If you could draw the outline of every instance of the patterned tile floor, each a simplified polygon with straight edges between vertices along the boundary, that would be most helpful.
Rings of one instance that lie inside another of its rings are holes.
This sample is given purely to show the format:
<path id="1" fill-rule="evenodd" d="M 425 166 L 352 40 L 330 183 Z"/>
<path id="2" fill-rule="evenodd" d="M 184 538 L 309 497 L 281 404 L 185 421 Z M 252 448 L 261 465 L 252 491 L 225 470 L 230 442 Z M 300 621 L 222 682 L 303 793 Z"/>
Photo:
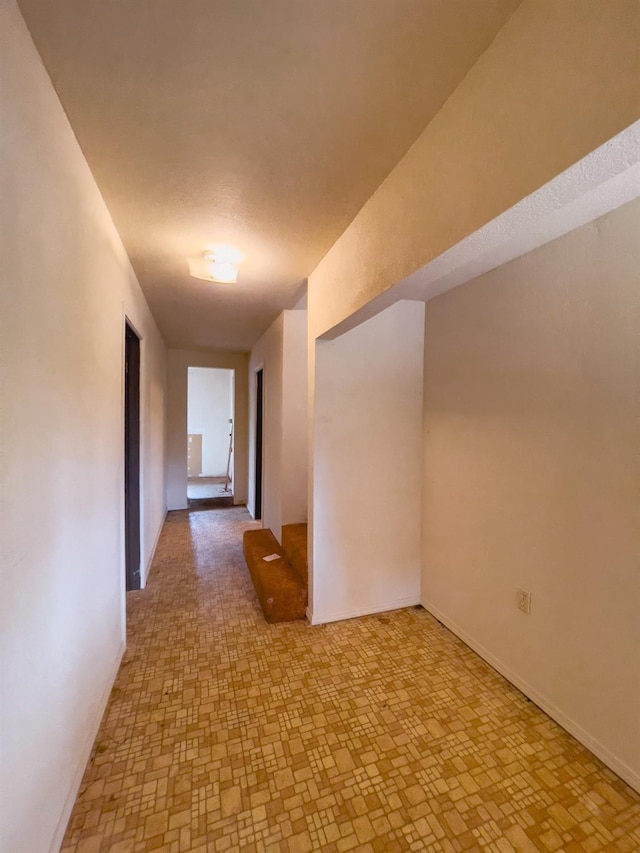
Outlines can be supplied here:
<path id="1" fill-rule="evenodd" d="M 129 644 L 62 847 L 65 853 L 217 851 L 366 851 L 370 853 L 401 851 L 640 851 L 640 797 L 423 610 L 411 609 L 318 627 L 300 623 L 268 626 L 262 618 L 241 553 L 241 531 L 254 525 L 243 508 L 169 514 L 146 591 L 129 594 Z"/>

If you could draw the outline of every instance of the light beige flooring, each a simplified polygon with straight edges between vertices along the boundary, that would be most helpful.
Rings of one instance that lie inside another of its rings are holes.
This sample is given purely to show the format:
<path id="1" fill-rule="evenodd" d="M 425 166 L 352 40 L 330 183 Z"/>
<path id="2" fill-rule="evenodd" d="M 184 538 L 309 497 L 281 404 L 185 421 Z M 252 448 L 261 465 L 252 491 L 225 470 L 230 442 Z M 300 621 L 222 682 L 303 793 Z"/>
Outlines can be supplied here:
<path id="1" fill-rule="evenodd" d="M 187 495 L 189 499 L 199 499 L 225 497 L 232 496 L 232 487 L 231 483 L 226 490 L 226 482 L 225 477 L 197 477 L 188 479 L 187 488 Z"/>
<path id="2" fill-rule="evenodd" d="M 169 514 L 147 589 L 129 595 L 129 646 L 62 846 L 66 853 L 145 851 L 328 851 L 501 851 L 569 851 L 640 851 L 640 797 L 420 608 L 316 627 L 303 622 L 269 626 L 263 621 L 241 553 L 241 531 L 254 525 L 243 508 Z"/>

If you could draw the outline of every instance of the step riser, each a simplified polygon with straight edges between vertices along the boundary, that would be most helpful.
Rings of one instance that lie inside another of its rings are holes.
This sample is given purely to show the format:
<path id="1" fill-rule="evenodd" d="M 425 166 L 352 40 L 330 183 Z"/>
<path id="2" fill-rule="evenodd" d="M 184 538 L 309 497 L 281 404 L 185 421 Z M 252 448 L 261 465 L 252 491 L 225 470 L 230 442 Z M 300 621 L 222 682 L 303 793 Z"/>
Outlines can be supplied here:
<path id="1" fill-rule="evenodd" d="M 307 536 L 308 526 L 305 522 L 293 524 L 283 525 L 282 530 L 282 548 L 286 558 L 303 581 L 308 584 Z"/>

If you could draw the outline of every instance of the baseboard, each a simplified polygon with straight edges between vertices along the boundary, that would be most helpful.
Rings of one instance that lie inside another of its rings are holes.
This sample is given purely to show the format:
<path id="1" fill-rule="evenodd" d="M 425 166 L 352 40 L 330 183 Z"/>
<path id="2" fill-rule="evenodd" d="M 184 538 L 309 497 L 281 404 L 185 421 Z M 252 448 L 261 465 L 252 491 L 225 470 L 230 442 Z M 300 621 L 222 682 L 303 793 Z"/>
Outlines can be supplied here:
<path id="1" fill-rule="evenodd" d="M 418 596 L 411 596 L 405 598 L 389 601 L 363 608 L 353 608 L 341 611 L 330 611 L 325 613 L 311 612 L 307 607 L 307 617 L 312 625 L 317 625 L 385 612 L 396 610 L 420 604 L 420 600 Z"/>
<path id="2" fill-rule="evenodd" d="M 640 775 L 610 751 L 546 697 L 540 693 L 515 673 L 499 659 L 485 648 L 445 614 L 428 601 L 422 601 L 422 606 L 525 695 L 529 698 L 563 728 L 596 756 L 608 767 L 635 790 L 640 792 Z"/>
<path id="3" fill-rule="evenodd" d="M 86 740 L 74 774 L 73 781 L 49 849 L 49 853 L 59 853 L 66 830 L 95 741 L 120 667 L 125 650 L 125 643 L 121 642 L 120 646 L 105 689 L 101 698 L 92 728 Z"/>
<path id="4" fill-rule="evenodd" d="M 142 579 L 141 588 L 145 587 L 147 582 L 155 554 L 163 528 L 165 522 L 167 517 L 168 510 L 165 508 L 163 517 L 158 529 L 154 543 L 148 560 L 145 569 L 144 577 Z"/>

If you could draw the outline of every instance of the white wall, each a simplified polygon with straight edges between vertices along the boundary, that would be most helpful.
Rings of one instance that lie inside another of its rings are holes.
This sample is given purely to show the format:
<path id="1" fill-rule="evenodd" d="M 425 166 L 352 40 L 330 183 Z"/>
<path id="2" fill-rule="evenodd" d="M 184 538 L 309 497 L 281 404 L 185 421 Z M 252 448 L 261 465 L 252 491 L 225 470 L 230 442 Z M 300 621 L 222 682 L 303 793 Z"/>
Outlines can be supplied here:
<path id="1" fill-rule="evenodd" d="M 101 197 L 13 0 L 0 2 L 0 185 L 0 356 L 2 364 L 0 564 L 2 568 L 0 618 L 2 764 L 0 770 L 0 850 L 41 853 L 58 848 L 124 647 L 124 562 L 123 391 L 125 314 L 141 335 L 141 400 L 142 566 L 147 567 L 164 515 L 164 419 L 165 377 L 164 346 Z"/>
<path id="2" fill-rule="evenodd" d="M 291 310 L 284 312 L 283 373 L 282 462 L 282 524 L 296 523 L 307 521 L 307 475 L 308 471 L 307 398 L 307 310 Z"/>
<path id="3" fill-rule="evenodd" d="M 640 528 L 638 524 L 640 469 L 640 201 L 635 202 L 427 304 L 425 340 L 425 416 L 423 604 L 632 784 L 640 789 L 640 683 L 638 660 L 640 645 Z M 532 612 L 527 616 L 516 609 L 516 588 L 532 592 Z"/>
<path id="4" fill-rule="evenodd" d="M 263 368 L 263 438 L 262 517 L 263 527 L 270 529 L 280 542 L 282 521 L 282 389 L 284 330 L 284 311 L 269 328 L 253 348 L 250 355 L 248 376 L 250 417 L 249 456 L 248 509 L 255 518 L 255 471 L 256 373 L 258 369 Z"/>
<path id="5" fill-rule="evenodd" d="M 229 446 L 229 434 L 231 426 L 229 420 L 233 418 L 233 371 L 220 369 L 189 367 L 188 375 L 187 433 L 202 435 L 202 476 L 224 476 L 226 472 Z"/>
<path id="6" fill-rule="evenodd" d="M 280 542 L 282 524 L 307 521 L 307 315 L 303 307 L 283 312 L 252 349 L 249 367 L 250 402 L 249 483 L 249 511 L 255 516 L 255 452 L 256 372 L 261 366 L 263 370 L 263 457 L 262 514 L 263 526 L 270 529 Z"/>
<path id="7" fill-rule="evenodd" d="M 167 505 L 170 510 L 187 509 L 187 404 L 188 370 L 190 366 L 234 370 L 234 409 L 235 413 L 234 436 L 234 485 L 233 496 L 234 504 L 244 504 L 247 500 L 248 397 L 247 378 L 248 353 L 222 350 L 192 350 L 170 349 L 167 353 Z"/>
<path id="8" fill-rule="evenodd" d="M 420 599 L 422 406 L 424 327 L 424 303 L 400 302 L 333 341 L 317 341 L 315 359 L 315 405 L 311 616 L 313 624 L 418 604 Z"/>

